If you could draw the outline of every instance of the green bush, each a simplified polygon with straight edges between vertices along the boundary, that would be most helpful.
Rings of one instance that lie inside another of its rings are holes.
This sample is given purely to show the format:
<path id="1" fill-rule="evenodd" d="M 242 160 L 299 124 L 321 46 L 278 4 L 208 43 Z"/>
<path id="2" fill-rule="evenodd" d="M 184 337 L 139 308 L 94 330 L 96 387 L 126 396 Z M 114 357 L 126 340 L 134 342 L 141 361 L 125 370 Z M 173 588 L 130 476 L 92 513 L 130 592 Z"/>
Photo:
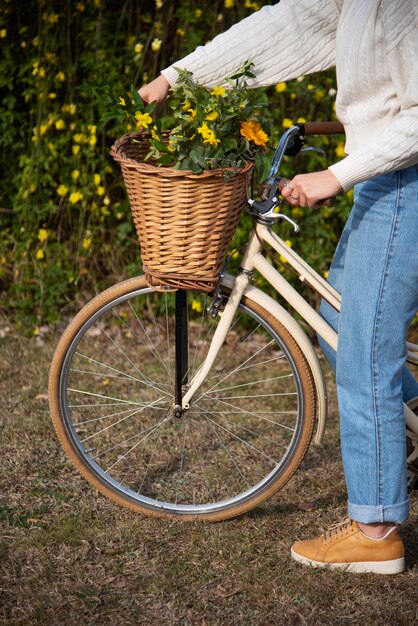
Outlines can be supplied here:
<path id="1" fill-rule="evenodd" d="M 3 113 L 0 119 L 1 164 L 6 174 L 1 189 L 0 216 L 2 236 L 0 244 L 1 307 L 12 317 L 30 327 L 53 321 L 104 285 L 141 271 L 137 242 L 119 169 L 109 156 L 109 149 L 114 140 L 128 130 L 121 120 L 100 125 L 100 111 L 79 87 L 84 81 L 104 80 L 123 96 L 132 85 L 139 86 L 157 75 L 159 71 L 267 2 L 186 0 L 169 1 L 95 0 L 80 2 L 73 0 L 28 0 L 24 2 L 3 0 L 0 9 L 0 36 L 3 52 L 0 62 Z M 334 73 L 329 72 L 260 90 L 260 99 L 271 104 L 265 111 L 274 130 L 271 145 L 290 123 L 302 118 L 311 120 L 332 119 L 335 95 Z M 301 225 L 301 234 L 294 245 L 324 274 L 327 268 L 350 203 L 349 196 L 339 201 L 337 208 L 306 211 L 291 209 L 291 214 Z M 305 157 L 300 165 L 286 161 L 287 173 L 323 167 L 325 160 Z M 342 140 L 322 138 L 315 143 L 326 148 L 331 162 L 342 155 Z M 240 247 L 250 226 L 249 219 L 242 219 L 233 244 Z M 164 123 L 171 123 L 167 113 L 163 111 Z"/>

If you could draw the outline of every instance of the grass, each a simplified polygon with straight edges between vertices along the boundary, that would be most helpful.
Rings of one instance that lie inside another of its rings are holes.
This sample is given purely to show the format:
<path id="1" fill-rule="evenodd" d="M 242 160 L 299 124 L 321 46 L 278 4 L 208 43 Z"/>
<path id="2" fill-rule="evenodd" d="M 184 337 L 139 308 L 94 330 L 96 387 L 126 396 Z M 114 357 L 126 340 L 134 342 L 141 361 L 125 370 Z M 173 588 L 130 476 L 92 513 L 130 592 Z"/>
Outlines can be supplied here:
<path id="1" fill-rule="evenodd" d="M 46 393 L 48 369 L 55 338 L 47 334 L 44 341 L 21 337 L 10 332 L 0 340 L 1 357 L 0 370 L 1 487 L 0 514 L 0 623 L 10 625 L 182 625 L 313 625 L 320 624 L 409 626 L 417 621 L 416 602 L 418 536 L 416 528 L 418 509 L 417 491 L 411 498 L 411 517 L 401 530 L 407 546 L 408 570 L 399 576 L 347 575 L 341 572 L 307 570 L 289 559 L 289 547 L 295 539 L 310 536 L 344 516 L 346 496 L 338 447 L 338 429 L 334 386 L 330 380 L 331 412 L 323 448 L 312 446 L 300 470 L 282 491 L 265 504 L 238 519 L 215 524 L 170 522 L 142 517 L 122 509 L 97 494 L 76 472 L 58 443 L 48 413 Z"/>

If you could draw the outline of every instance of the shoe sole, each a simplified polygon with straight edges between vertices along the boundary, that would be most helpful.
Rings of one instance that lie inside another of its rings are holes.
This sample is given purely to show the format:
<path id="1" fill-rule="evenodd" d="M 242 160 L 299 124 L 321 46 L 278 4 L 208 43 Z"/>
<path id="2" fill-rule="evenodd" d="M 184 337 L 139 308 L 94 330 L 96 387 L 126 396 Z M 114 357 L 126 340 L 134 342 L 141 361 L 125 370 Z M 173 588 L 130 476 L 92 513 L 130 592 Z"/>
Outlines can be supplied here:
<path id="1" fill-rule="evenodd" d="M 331 570 L 338 569 L 342 569 L 351 573 L 374 573 L 390 575 L 401 573 L 405 570 L 405 559 L 404 557 L 397 559 L 386 561 L 360 562 L 342 563 L 336 562 L 324 563 L 309 559 L 300 555 L 291 548 L 291 555 L 293 559 L 305 565 L 308 565 L 314 568 L 326 568 Z"/>

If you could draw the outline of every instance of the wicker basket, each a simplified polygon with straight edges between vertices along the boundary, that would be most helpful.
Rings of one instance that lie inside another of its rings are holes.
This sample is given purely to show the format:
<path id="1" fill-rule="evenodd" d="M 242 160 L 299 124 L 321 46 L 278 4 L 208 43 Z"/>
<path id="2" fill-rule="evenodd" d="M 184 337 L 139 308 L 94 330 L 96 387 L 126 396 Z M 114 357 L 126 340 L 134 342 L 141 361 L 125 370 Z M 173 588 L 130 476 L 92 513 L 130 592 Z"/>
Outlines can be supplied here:
<path id="1" fill-rule="evenodd" d="M 253 163 L 246 164 L 238 173 L 228 180 L 223 179 L 221 170 L 204 171 L 200 174 L 152 165 L 150 161 L 144 162 L 144 158 L 149 151 L 148 135 L 140 132 L 125 135 L 112 146 L 111 155 L 120 164 L 127 189 L 136 230 L 140 241 L 143 266 L 148 284 L 158 290 L 177 289 L 198 289 L 210 292 L 216 283 L 227 250 L 246 200 L 253 169 Z"/>

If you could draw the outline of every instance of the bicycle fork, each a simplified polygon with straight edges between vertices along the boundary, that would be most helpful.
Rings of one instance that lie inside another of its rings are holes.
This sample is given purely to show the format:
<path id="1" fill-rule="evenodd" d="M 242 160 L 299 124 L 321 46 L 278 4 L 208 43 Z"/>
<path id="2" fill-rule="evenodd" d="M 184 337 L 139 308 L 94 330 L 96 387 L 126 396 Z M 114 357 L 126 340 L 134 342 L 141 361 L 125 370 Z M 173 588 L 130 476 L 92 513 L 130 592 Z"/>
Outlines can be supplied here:
<path id="1" fill-rule="evenodd" d="M 218 353 L 224 342 L 244 292 L 248 285 L 250 277 L 244 272 L 237 275 L 230 295 L 224 309 L 220 315 L 220 320 L 212 339 L 206 358 L 194 376 L 191 381 L 190 387 L 183 397 L 181 398 L 181 387 L 187 383 L 178 384 L 177 365 L 177 355 L 179 359 L 178 363 L 184 365 L 183 356 L 183 350 L 180 345 L 177 354 L 177 316 L 176 319 L 176 393 L 180 392 L 179 398 L 181 399 L 178 403 L 176 394 L 176 401 L 175 413 L 176 415 L 176 408 L 179 412 L 178 416 L 190 407 L 190 400 L 206 378 L 216 358 Z M 176 295 L 176 304 L 177 302 L 177 293 Z"/>

